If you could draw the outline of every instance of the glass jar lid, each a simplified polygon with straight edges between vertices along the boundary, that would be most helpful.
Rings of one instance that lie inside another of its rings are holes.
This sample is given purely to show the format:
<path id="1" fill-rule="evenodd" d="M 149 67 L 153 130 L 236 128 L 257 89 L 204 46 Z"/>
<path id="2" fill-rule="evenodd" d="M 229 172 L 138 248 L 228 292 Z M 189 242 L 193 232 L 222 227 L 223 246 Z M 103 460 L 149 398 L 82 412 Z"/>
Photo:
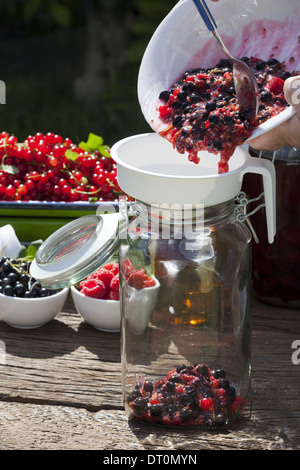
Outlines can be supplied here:
<path id="1" fill-rule="evenodd" d="M 32 277 L 41 282 L 42 285 L 51 289 L 56 289 L 76 284 L 78 282 L 94 271 L 112 256 L 119 246 L 119 223 L 125 216 L 121 213 L 109 213 L 111 214 L 89 215 L 78 218 L 62 227 L 45 240 L 38 250 L 35 257 L 30 267 L 30 273 Z"/>

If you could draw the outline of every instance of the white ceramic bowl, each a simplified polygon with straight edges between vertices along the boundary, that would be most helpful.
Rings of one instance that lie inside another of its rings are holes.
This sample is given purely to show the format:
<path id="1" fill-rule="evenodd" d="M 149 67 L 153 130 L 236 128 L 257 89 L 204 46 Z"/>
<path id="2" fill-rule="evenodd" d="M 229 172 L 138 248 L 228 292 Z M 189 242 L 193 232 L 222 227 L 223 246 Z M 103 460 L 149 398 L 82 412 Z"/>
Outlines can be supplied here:
<path id="1" fill-rule="evenodd" d="M 155 277 L 155 286 L 151 287 L 147 287 L 140 290 L 134 288 L 130 286 L 127 286 L 127 294 L 128 296 L 126 300 L 126 317 L 128 321 L 129 326 L 133 333 L 138 334 L 143 334 L 149 323 L 153 310 L 155 306 L 160 285 L 159 281 Z"/>
<path id="2" fill-rule="evenodd" d="M 71 286 L 71 294 L 76 310 L 82 317 L 85 321 L 97 329 L 106 332 L 116 332 L 120 331 L 121 314 L 120 313 L 120 301 L 96 299 L 85 295 L 79 292 L 79 291 L 75 286 Z"/>
<path id="3" fill-rule="evenodd" d="M 48 297 L 34 298 L 25 298 L 13 297 L 0 294 L 0 319 L 12 327 L 23 329 L 28 329 L 37 328 L 52 320 L 61 310 L 66 300 L 69 290 L 68 286 L 59 292 Z"/>

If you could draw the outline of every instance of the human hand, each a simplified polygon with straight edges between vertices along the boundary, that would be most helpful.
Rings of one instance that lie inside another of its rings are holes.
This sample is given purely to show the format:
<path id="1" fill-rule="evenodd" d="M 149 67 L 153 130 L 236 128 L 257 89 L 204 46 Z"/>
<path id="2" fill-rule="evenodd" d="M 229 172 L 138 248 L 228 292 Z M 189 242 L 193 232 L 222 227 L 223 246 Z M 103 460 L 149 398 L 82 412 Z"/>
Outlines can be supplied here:
<path id="1" fill-rule="evenodd" d="M 296 114 L 280 125 L 268 132 L 254 139 L 248 140 L 248 144 L 254 149 L 259 150 L 263 150 L 274 151 L 288 145 L 294 147 L 300 148 L 300 76 L 294 76 L 296 77 L 291 77 L 286 80 L 284 86 L 284 94 L 288 103 L 295 108 Z"/>

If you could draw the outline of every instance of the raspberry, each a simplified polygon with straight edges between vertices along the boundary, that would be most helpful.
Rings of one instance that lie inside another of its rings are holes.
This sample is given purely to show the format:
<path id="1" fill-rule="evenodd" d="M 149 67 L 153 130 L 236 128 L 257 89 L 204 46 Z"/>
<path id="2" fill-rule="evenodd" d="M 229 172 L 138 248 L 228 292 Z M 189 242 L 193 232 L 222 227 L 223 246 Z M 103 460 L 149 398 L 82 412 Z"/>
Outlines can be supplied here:
<path id="1" fill-rule="evenodd" d="M 114 291 L 112 289 L 109 293 L 108 298 L 109 300 L 113 300 L 118 301 L 119 299 L 119 291 Z"/>
<path id="2" fill-rule="evenodd" d="M 104 266 L 104 268 L 108 270 L 114 272 L 112 273 L 117 274 L 119 272 L 119 268 L 118 263 L 114 262 L 110 263 L 109 263 Z"/>
<path id="3" fill-rule="evenodd" d="M 89 297 L 91 297 L 99 299 L 104 299 L 106 295 L 106 288 L 103 282 L 99 280 L 95 280 L 91 279 L 92 280 L 87 280 L 83 283 L 80 284 L 84 284 L 83 285 L 80 291 L 83 294 Z"/>
<path id="4" fill-rule="evenodd" d="M 273 77 L 270 81 L 268 85 L 270 92 L 276 95 L 282 94 L 283 92 L 284 82 L 285 81 L 280 78 L 276 77 Z"/>
<path id="5" fill-rule="evenodd" d="M 212 399 L 208 398 L 202 398 L 200 401 L 200 405 L 203 410 L 206 411 L 210 411 L 212 408 Z"/>
<path id="6" fill-rule="evenodd" d="M 134 268 L 132 264 L 128 258 L 124 260 L 121 265 L 123 275 L 126 280 L 134 273 Z"/>
<path id="7" fill-rule="evenodd" d="M 148 277 L 148 279 L 144 281 L 143 286 L 145 288 L 150 287 L 154 287 L 156 283 L 155 282 L 154 278 L 150 277 Z"/>
<path id="8" fill-rule="evenodd" d="M 161 118 L 163 118 L 170 115 L 171 111 L 171 110 L 167 105 L 163 105 L 159 107 L 159 113 Z"/>
<path id="9" fill-rule="evenodd" d="M 148 277 L 143 268 L 140 268 L 140 269 L 133 273 L 128 280 L 128 284 L 133 287 L 139 290 L 143 288 L 144 287 L 144 283 L 148 278 Z"/>
<path id="10" fill-rule="evenodd" d="M 110 287 L 111 291 L 118 292 L 119 292 L 119 274 L 116 274 L 112 279 L 110 285 Z"/>
<path id="11" fill-rule="evenodd" d="M 109 289 L 110 285 L 111 282 L 114 276 L 113 272 L 108 270 L 104 268 L 100 268 L 97 270 L 89 276 L 88 275 L 88 279 L 93 279 L 102 281 L 107 289 Z"/>

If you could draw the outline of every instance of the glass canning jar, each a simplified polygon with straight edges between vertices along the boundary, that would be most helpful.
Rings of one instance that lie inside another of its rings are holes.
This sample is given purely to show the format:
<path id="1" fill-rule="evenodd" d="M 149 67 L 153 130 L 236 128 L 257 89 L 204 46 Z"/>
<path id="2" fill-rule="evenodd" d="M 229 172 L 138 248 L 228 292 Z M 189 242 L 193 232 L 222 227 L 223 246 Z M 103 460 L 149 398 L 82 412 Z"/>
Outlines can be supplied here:
<path id="1" fill-rule="evenodd" d="M 119 247 L 122 325 L 121 336 L 121 350 L 124 405 L 129 417 L 150 423 L 173 426 L 192 426 L 224 429 L 244 410 L 249 398 L 251 374 L 249 292 L 251 275 L 251 235 L 246 226 L 237 220 L 235 199 L 201 210 L 187 210 L 181 207 L 162 208 L 137 201 L 135 217 L 131 221 Z M 150 287 L 143 287 L 142 279 L 151 280 Z"/>
<path id="2" fill-rule="evenodd" d="M 287 146 L 275 152 L 257 152 L 250 148 L 250 153 L 254 156 L 273 161 L 276 174 L 276 234 L 273 245 L 268 243 L 265 219 L 265 207 L 250 217 L 259 242 L 252 245 L 253 261 L 252 269 L 253 275 L 253 287 L 256 297 L 261 301 L 268 304 L 292 308 L 300 308 L 300 194 L 299 190 L 300 178 L 300 149 Z M 251 180 L 246 174 L 243 189 L 250 198 L 263 191 L 261 178 L 257 175 L 251 175 Z"/>

